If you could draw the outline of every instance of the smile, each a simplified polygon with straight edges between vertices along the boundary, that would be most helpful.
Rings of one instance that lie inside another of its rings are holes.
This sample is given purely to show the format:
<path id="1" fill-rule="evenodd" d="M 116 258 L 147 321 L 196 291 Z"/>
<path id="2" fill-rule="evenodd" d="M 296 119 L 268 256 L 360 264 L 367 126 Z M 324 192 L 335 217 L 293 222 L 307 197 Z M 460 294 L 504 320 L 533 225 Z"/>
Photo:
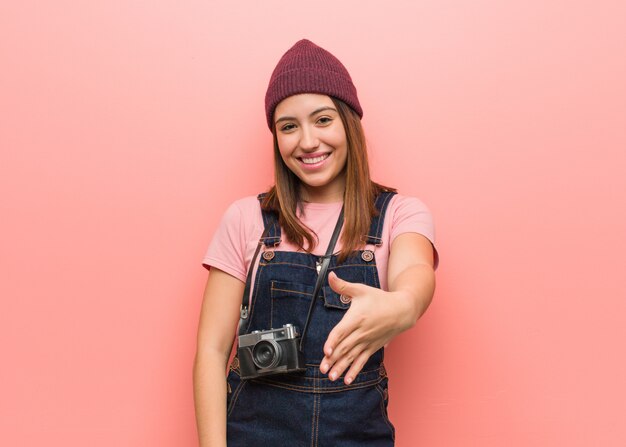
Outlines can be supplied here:
<path id="1" fill-rule="evenodd" d="M 330 154 L 325 154 L 315 157 L 306 158 L 302 157 L 299 159 L 305 164 L 310 165 L 314 164 L 319 163 L 324 160 L 330 156 Z"/>

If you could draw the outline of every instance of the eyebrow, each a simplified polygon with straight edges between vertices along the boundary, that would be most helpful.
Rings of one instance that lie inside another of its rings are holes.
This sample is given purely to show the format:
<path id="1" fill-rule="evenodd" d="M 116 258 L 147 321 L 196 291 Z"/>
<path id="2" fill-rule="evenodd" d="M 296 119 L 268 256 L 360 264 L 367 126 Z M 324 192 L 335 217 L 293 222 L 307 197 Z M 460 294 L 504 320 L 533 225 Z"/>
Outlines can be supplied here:
<path id="1" fill-rule="evenodd" d="M 309 114 L 309 118 L 323 111 L 330 110 L 337 112 L 338 111 L 334 108 L 330 106 L 324 106 L 315 110 Z M 296 118 L 291 116 L 283 116 L 276 120 L 275 123 L 276 124 L 282 121 L 291 120 L 296 120 Z"/>

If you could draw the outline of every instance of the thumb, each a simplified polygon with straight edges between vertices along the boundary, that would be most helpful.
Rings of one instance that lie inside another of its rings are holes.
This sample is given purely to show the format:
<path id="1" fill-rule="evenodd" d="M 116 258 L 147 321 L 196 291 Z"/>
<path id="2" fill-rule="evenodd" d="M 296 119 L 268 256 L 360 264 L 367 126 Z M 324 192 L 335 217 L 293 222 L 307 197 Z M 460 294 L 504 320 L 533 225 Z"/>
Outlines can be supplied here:
<path id="1" fill-rule="evenodd" d="M 352 297 L 357 294 L 360 284 L 356 283 L 352 283 L 344 280 L 338 277 L 335 272 L 330 272 L 328 276 L 329 284 L 332 290 L 341 295 L 346 295 Z"/>

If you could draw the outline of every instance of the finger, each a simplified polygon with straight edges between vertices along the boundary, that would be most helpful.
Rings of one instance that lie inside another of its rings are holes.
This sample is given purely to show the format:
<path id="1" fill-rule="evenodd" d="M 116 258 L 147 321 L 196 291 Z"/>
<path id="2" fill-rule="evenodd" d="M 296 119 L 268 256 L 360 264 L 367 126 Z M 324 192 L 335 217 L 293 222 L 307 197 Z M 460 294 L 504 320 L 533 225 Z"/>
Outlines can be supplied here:
<path id="1" fill-rule="evenodd" d="M 339 294 L 348 296 L 353 297 L 359 294 L 359 292 L 362 288 L 363 284 L 357 283 L 352 283 L 344 280 L 338 277 L 335 272 L 330 272 L 328 276 L 329 284 L 332 290 Z"/>
<path id="2" fill-rule="evenodd" d="M 338 360 L 329 373 L 329 379 L 334 381 L 340 377 L 353 362 L 357 358 L 359 357 L 365 346 L 360 344 L 355 346 L 348 352 Z"/>
<path id="3" fill-rule="evenodd" d="M 360 342 L 361 338 L 358 333 L 352 332 L 337 345 L 333 352 L 331 356 L 325 356 L 322 361 L 320 368 L 321 372 L 325 374 L 337 363 L 355 348 Z"/>
<path id="4" fill-rule="evenodd" d="M 358 323 L 352 318 L 350 312 L 348 311 L 334 328 L 330 332 L 324 345 L 323 350 L 326 357 L 330 357 L 338 345 L 350 334 L 358 327 Z"/>
<path id="5" fill-rule="evenodd" d="M 353 382 L 357 375 L 359 374 L 369 358 L 370 358 L 371 354 L 368 350 L 364 350 L 353 362 L 345 376 L 344 381 L 345 384 L 348 385 Z"/>

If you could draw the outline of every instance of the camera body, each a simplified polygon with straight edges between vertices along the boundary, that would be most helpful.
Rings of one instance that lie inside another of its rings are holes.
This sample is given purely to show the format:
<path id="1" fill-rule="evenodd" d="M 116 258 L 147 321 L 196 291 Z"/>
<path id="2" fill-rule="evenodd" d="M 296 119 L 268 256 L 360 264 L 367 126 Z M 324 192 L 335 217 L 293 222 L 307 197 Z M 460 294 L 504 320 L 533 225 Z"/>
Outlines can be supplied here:
<path id="1" fill-rule="evenodd" d="M 300 336 L 296 327 L 291 324 L 286 324 L 281 328 L 257 331 L 239 336 L 238 356 L 240 367 L 240 374 L 242 379 L 250 379 L 269 375 L 293 372 L 304 371 L 305 367 L 304 357 L 299 348 Z"/>

